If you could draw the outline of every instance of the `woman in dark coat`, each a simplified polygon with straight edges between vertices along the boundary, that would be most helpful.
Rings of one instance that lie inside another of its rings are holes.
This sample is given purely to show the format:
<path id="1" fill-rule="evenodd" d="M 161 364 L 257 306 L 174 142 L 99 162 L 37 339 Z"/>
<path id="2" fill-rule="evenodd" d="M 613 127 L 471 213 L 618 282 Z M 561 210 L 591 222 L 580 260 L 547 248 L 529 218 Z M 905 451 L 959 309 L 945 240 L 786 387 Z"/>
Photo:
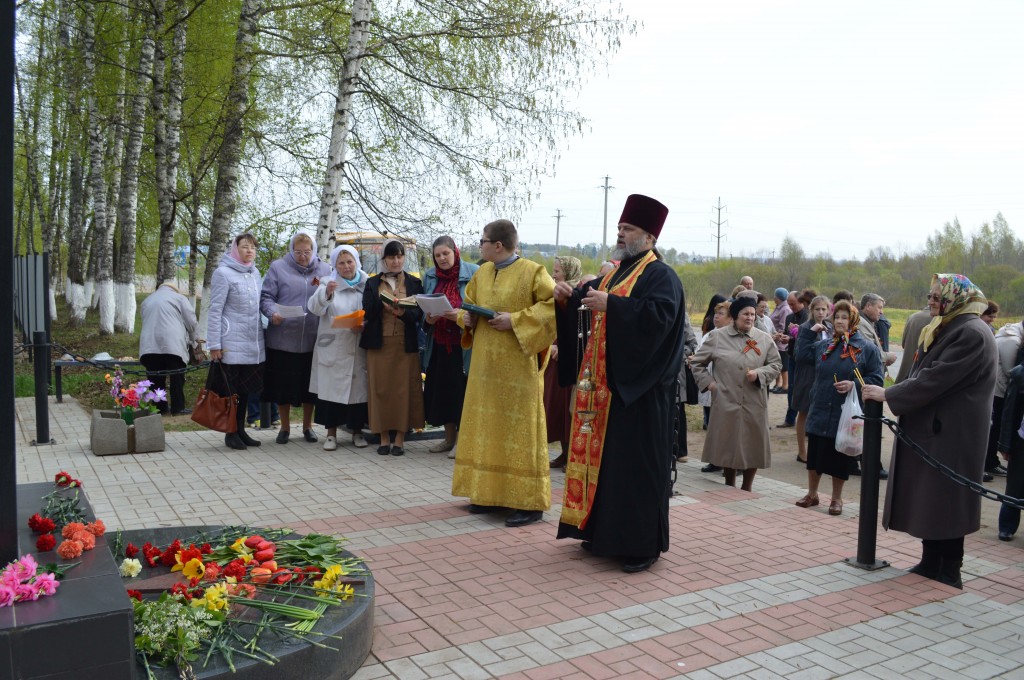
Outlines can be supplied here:
<path id="1" fill-rule="evenodd" d="M 405 248 L 398 240 L 391 240 L 385 244 L 382 256 L 382 273 L 369 279 L 363 291 L 364 327 L 359 346 L 367 351 L 369 390 L 369 430 L 380 433 L 381 443 L 376 452 L 380 455 L 403 456 L 405 435 L 411 429 L 424 428 L 424 406 L 419 354 L 419 328 L 423 314 L 418 306 L 404 307 L 385 304 L 381 294 L 385 292 L 397 299 L 424 293 L 419 279 L 404 272 Z"/>
<path id="2" fill-rule="evenodd" d="M 805 362 L 801 362 L 800 342 L 813 343 L 831 336 L 832 330 L 827 320 L 831 306 L 828 297 L 819 295 L 813 298 L 808 306 L 810 311 L 809 318 L 800 325 L 797 337 L 792 343 L 795 347 L 792 365 L 794 366 L 790 378 L 792 386 L 792 409 L 797 412 L 796 422 L 797 461 L 807 464 L 807 449 L 806 424 L 811 402 L 811 389 L 815 381 L 815 355 L 811 353 L 804 353 Z M 823 327 L 816 333 L 804 334 L 804 329 L 808 329 L 817 324 Z"/>
<path id="3" fill-rule="evenodd" d="M 986 455 L 986 437 L 981 434 L 988 431 L 996 373 L 996 347 L 990 328 L 978 317 L 988 305 L 983 293 L 966 276 L 955 274 L 935 274 L 928 299 L 932 322 L 922 330 L 908 380 L 888 388 L 869 386 L 863 389 L 864 399 L 887 401 L 907 436 L 937 460 L 973 482 L 981 483 Z M 898 440 L 894 444 L 883 518 L 883 527 L 904 532 L 923 540 L 922 560 L 909 571 L 962 589 L 961 574 L 965 535 L 980 529 L 980 496 L 948 478 L 922 460 L 910 447 Z"/>
<path id="4" fill-rule="evenodd" d="M 824 340 L 819 337 L 827 328 L 822 319 L 810 326 L 802 324 L 797 341 L 797 361 L 801 366 L 798 380 L 812 375 L 813 381 L 806 403 L 808 493 L 795 504 L 804 508 L 819 505 L 818 488 L 823 473 L 832 476 L 832 491 L 829 515 L 842 514 L 842 489 L 849 476 L 848 456 L 836 450 L 836 440 L 842 408 L 848 393 L 860 384 L 853 369 L 858 370 L 866 384 L 883 385 L 883 370 L 880 353 L 876 345 L 858 332 L 859 314 L 850 302 L 841 301 L 836 305 L 833 315 L 833 329 Z M 793 381 L 795 409 L 795 394 L 799 384 Z M 812 302 L 812 321 L 816 305 Z"/>

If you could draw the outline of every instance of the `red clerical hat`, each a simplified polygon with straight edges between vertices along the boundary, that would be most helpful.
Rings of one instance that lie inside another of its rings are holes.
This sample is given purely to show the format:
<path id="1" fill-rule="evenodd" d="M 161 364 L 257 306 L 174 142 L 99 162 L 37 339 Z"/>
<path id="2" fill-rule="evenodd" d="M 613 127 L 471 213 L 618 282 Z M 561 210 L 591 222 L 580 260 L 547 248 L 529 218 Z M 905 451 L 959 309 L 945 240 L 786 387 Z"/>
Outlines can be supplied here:
<path id="1" fill-rule="evenodd" d="M 639 194 L 633 194 L 628 196 L 618 223 L 627 223 L 640 228 L 657 238 L 662 230 L 669 211 L 667 207 L 655 199 Z"/>

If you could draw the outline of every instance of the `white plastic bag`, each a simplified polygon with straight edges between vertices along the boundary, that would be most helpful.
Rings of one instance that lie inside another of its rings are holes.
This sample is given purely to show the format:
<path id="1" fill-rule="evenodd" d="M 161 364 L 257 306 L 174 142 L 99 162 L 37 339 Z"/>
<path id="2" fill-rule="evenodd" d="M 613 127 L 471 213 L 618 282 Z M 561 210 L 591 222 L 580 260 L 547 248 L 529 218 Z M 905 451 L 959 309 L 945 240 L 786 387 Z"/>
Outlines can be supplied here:
<path id="1" fill-rule="evenodd" d="M 847 396 L 842 408 L 835 443 L 836 450 L 850 456 L 856 456 L 861 455 L 863 446 L 863 433 L 864 421 L 854 417 L 862 415 L 862 411 L 856 389 L 851 389 Z"/>

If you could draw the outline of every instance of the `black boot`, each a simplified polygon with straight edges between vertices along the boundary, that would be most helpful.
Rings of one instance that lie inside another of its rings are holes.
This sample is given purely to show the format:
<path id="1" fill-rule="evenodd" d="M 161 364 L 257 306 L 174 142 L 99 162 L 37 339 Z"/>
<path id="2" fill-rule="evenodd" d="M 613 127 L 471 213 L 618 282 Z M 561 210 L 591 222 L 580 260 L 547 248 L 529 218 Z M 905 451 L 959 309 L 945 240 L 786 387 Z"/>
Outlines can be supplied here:
<path id="1" fill-rule="evenodd" d="M 913 573 L 933 580 L 938 578 L 942 562 L 942 555 L 937 541 L 922 540 L 923 548 L 921 561 L 916 565 L 908 570 L 909 573 Z"/>
<path id="2" fill-rule="evenodd" d="M 258 447 L 262 444 L 260 441 L 255 439 L 248 435 L 244 429 L 239 429 L 237 433 L 239 438 L 246 446 L 254 447 Z"/>
<path id="3" fill-rule="evenodd" d="M 225 435 L 225 445 L 233 449 L 240 450 L 244 450 L 248 447 L 246 445 L 237 433 L 230 433 Z"/>
<path id="4" fill-rule="evenodd" d="M 957 539 L 942 540 L 940 548 L 942 556 L 941 567 L 936 580 L 946 585 L 963 590 L 963 585 L 961 575 L 964 551 L 964 540 L 962 537 Z"/>

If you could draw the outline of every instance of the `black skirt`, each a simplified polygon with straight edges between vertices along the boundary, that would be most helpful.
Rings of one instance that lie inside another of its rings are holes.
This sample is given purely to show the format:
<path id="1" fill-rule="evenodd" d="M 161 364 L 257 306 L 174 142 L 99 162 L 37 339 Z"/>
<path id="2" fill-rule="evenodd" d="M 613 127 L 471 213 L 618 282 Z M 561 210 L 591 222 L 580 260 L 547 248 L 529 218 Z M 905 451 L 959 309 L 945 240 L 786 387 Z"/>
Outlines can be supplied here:
<path id="1" fill-rule="evenodd" d="M 313 352 L 299 353 L 267 348 L 262 400 L 274 403 L 296 405 L 316 402 L 317 398 L 309 389 L 312 366 Z"/>
<path id="2" fill-rule="evenodd" d="M 314 422 L 327 428 L 343 427 L 354 431 L 366 429 L 368 421 L 368 403 L 344 404 L 317 399 L 316 404 Z"/>
<path id="3" fill-rule="evenodd" d="M 445 347 L 434 343 L 426 376 L 424 394 L 425 420 L 432 425 L 439 426 L 449 423 L 458 424 L 461 420 L 467 380 L 463 370 L 463 354 L 460 348 L 456 347 L 449 353 Z"/>
<path id="4" fill-rule="evenodd" d="M 252 394 L 259 394 L 263 389 L 263 364 L 228 364 L 221 362 L 211 363 L 209 370 L 209 379 L 208 383 L 213 391 L 222 396 L 233 394 L 245 395 Z M 218 363 L 224 368 L 223 373 L 218 367 Z M 224 380 L 226 376 L 227 385 Z"/>
<path id="5" fill-rule="evenodd" d="M 836 479 L 849 480 L 850 461 L 851 457 L 844 454 L 835 449 L 835 438 L 831 438 L 807 433 L 808 442 L 807 451 L 807 469 L 822 474 L 829 475 Z"/>

